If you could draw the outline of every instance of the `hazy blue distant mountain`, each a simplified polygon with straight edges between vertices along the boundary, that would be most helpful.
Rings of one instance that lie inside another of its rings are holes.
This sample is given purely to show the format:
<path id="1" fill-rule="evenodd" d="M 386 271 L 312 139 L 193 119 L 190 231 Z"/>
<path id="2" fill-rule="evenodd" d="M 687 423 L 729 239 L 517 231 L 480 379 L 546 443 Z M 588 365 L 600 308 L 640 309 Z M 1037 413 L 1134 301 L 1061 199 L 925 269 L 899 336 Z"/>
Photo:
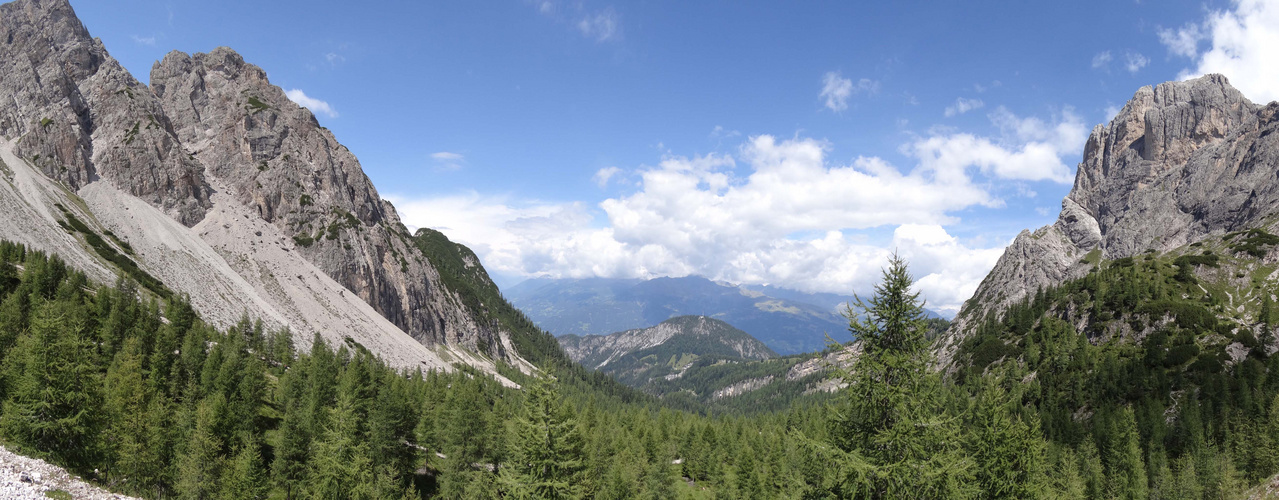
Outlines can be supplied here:
<path id="1" fill-rule="evenodd" d="M 599 335 L 652 326 L 673 317 L 685 315 L 703 315 L 725 321 L 753 336 L 778 353 L 787 354 L 818 351 L 825 347 L 825 334 L 841 342 L 851 341 L 845 318 L 836 310 L 842 296 L 831 294 L 808 294 L 770 287 L 742 287 L 716 282 L 700 277 L 682 277 L 645 280 L 593 278 L 585 279 L 535 279 L 524 282 L 505 291 L 506 297 L 543 328 L 556 335 Z"/>

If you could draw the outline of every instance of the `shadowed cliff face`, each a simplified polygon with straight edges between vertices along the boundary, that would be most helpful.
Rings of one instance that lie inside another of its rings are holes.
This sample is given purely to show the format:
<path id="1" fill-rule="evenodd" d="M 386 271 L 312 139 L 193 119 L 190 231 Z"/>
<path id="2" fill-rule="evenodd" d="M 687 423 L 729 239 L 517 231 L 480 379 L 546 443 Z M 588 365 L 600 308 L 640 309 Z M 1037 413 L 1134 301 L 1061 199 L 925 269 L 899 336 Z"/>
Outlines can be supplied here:
<path id="1" fill-rule="evenodd" d="M 1095 127 L 1089 136 L 1071 193 L 1062 201 L 1062 212 L 1055 224 L 1018 235 L 960 313 L 940 344 L 940 360 L 944 366 L 978 320 L 988 312 L 997 312 L 1037 291 L 1086 274 L 1096 260 L 1130 257 L 1151 249 L 1161 253 L 1218 234 L 1269 224 L 1279 211 L 1279 122 L 1279 103 L 1262 106 L 1251 103 L 1221 75 L 1208 75 L 1197 79 L 1141 88 L 1108 125 Z"/>
<path id="2" fill-rule="evenodd" d="M 299 300 L 337 304 L 353 294 L 404 333 L 429 347 L 445 345 L 510 361 L 518 360 L 507 332 L 445 285 L 436 266 L 417 248 L 390 204 L 381 199 L 354 155 L 318 123 L 310 111 L 291 102 L 280 88 L 270 84 L 265 72 L 226 47 L 194 56 L 174 51 L 152 67 L 150 88 L 135 79 L 87 32 L 66 0 L 20 0 L 0 6 L 0 133 L 17 156 L 69 190 L 67 196 L 91 198 L 84 219 L 133 239 L 139 249 L 138 265 L 162 277 L 181 260 L 208 259 L 200 251 L 210 248 L 223 261 L 212 267 L 240 274 L 220 277 L 229 289 L 254 290 L 252 301 L 199 290 L 200 280 L 188 276 L 170 286 L 215 310 L 236 309 L 292 329 L 309 341 L 309 332 L 332 328 L 306 316 L 312 306 L 291 307 Z M 179 245 L 170 240 L 156 240 L 156 231 L 141 223 L 137 210 L 108 214 L 97 208 L 117 190 L 139 199 L 198 234 Z M 317 291 L 306 267 L 313 266 L 346 290 L 345 294 Z M 364 315 L 347 307 L 340 314 Z M 79 204 L 68 197 L 63 206 Z"/>

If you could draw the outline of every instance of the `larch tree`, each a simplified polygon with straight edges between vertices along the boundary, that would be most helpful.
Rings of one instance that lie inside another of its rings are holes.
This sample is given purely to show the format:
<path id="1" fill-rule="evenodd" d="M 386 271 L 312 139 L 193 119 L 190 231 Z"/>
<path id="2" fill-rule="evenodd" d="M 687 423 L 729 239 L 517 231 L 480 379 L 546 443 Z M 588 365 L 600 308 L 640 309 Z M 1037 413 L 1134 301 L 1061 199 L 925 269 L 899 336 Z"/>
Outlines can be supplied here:
<path id="1" fill-rule="evenodd" d="M 940 402 L 940 379 L 928 371 L 931 359 L 926 338 L 925 313 L 918 292 L 911 292 L 913 280 L 903 259 L 894 254 L 868 303 L 857 296 L 847 310 L 850 331 L 861 345 L 861 351 L 852 368 L 843 374 L 850 384 L 831 422 L 831 444 L 837 451 L 832 458 L 837 462 L 833 482 L 823 487 L 836 496 L 880 499 L 885 498 L 963 498 L 975 495 L 971 460 L 965 457 L 957 419 L 945 413 Z"/>
<path id="2" fill-rule="evenodd" d="M 501 482 L 505 493 L 516 498 L 566 499 L 579 497 L 585 463 L 584 441 L 572 408 L 559 395 L 550 381 L 539 377 L 528 386 L 528 394 L 521 413 L 514 423 L 510 442 L 510 459 L 501 470 Z"/>

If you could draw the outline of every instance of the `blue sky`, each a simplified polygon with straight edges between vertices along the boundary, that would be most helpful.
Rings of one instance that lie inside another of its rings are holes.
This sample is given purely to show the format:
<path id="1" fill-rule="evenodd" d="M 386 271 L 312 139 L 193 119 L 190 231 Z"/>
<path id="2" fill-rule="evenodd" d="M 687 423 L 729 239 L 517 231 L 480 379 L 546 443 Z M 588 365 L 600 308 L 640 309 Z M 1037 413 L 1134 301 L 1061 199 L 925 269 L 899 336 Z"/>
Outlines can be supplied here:
<path id="1" fill-rule="evenodd" d="M 1106 2 L 610 2 L 604 1 L 386 2 L 373 9 L 358 2 L 136 1 L 72 3 L 85 25 L 144 83 L 152 64 L 168 51 L 205 52 L 224 44 L 266 70 L 271 80 L 309 108 L 356 154 L 382 195 L 396 203 L 407 225 L 438 228 L 476 250 L 499 282 L 509 284 L 528 276 L 649 276 L 699 274 L 723 280 L 843 293 L 867 290 L 890 250 L 907 256 L 932 306 L 953 311 L 966 299 L 1016 233 L 1055 221 L 1090 128 L 1109 119 L 1139 87 L 1210 71 L 1222 71 L 1254 101 L 1275 99 L 1278 79 L 1271 69 L 1279 39 L 1279 8 L 1258 0 Z"/>

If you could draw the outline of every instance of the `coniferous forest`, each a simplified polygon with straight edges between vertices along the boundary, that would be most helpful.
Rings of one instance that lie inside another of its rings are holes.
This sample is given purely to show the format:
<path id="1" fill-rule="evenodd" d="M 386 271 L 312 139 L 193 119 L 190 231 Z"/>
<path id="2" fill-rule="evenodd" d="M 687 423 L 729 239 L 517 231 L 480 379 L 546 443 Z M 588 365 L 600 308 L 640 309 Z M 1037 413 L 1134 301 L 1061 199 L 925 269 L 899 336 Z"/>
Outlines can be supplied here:
<path id="1" fill-rule="evenodd" d="M 1195 304 L 1180 300 L 1176 268 L 1153 261 L 1119 262 L 1018 305 L 1001 318 L 991 317 L 959 351 L 960 370 L 936 370 L 929 330 L 906 263 L 894 258 L 849 328 L 862 342 L 862 356 L 838 374 L 846 383 L 831 401 L 766 412 L 704 412 L 670 409 L 660 400 L 556 363 L 534 377 L 505 369 L 523 389 L 511 389 L 476 371 L 396 373 L 357 343 L 294 345 L 290 331 L 267 331 L 248 317 L 226 331 L 206 325 L 180 295 L 163 300 L 125 279 L 111 286 L 96 285 L 55 257 L 4 242 L 0 249 L 0 440 L 11 449 L 47 459 L 114 491 L 150 498 L 1113 498 L 1202 499 L 1235 498 L 1279 470 L 1279 361 L 1266 355 L 1270 338 L 1243 338 L 1251 348 L 1242 362 L 1222 363 L 1220 354 L 1188 340 L 1202 331 L 1230 333 L 1210 314 L 1195 314 Z M 1102 308 L 1132 304 L 1178 309 L 1177 321 L 1165 324 L 1139 342 L 1096 342 L 1051 313 L 1070 301 Z"/>

